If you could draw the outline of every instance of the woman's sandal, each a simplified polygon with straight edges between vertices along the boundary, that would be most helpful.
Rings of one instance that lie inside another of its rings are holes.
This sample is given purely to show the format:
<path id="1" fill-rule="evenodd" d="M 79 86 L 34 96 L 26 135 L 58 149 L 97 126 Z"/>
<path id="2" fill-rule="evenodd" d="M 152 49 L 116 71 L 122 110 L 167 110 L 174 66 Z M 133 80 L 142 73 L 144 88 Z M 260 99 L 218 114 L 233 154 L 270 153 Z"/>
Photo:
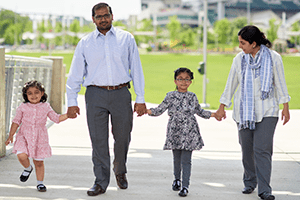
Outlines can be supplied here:
<path id="1" fill-rule="evenodd" d="M 46 190 L 47 190 L 45 185 L 44 184 L 40 184 L 38 185 L 37 186 L 37 190 L 40 192 L 46 192 Z"/>
<path id="2" fill-rule="evenodd" d="M 22 182 L 26 182 L 28 179 L 30 175 L 33 170 L 33 168 L 32 166 L 30 171 L 26 170 L 24 170 L 20 177 L 20 181 Z"/>

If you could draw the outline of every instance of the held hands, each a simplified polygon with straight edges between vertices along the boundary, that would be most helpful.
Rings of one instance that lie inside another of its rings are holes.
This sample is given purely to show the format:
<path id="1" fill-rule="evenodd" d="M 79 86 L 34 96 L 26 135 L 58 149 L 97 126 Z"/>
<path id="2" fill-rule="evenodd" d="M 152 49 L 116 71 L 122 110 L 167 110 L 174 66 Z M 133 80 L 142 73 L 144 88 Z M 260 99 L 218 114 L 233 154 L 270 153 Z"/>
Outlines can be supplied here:
<path id="1" fill-rule="evenodd" d="M 152 114 L 152 111 L 149 109 L 147 109 L 147 114 L 150 115 Z"/>
<path id="2" fill-rule="evenodd" d="M 211 117 L 216 117 L 214 118 L 218 121 L 222 121 L 222 118 L 221 117 L 216 115 L 216 113 L 211 113 Z"/>
<path id="3" fill-rule="evenodd" d="M 138 117 L 139 117 L 147 113 L 147 111 L 146 104 L 144 103 L 135 103 L 134 106 L 134 112 L 136 112 Z"/>
<path id="4" fill-rule="evenodd" d="M 226 111 L 224 109 L 225 105 L 224 104 L 220 104 L 219 109 L 216 111 L 215 116 L 211 116 L 216 118 L 216 120 L 221 121 L 223 120 L 221 119 L 226 119 Z"/>
<path id="5" fill-rule="evenodd" d="M 68 107 L 67 113 L 67 117 L 70 118 L 76 118 L 78 113 L 79 116 L 80 114 L 80 110 L 78 106 L 70 106 L 72 107 Z"/>

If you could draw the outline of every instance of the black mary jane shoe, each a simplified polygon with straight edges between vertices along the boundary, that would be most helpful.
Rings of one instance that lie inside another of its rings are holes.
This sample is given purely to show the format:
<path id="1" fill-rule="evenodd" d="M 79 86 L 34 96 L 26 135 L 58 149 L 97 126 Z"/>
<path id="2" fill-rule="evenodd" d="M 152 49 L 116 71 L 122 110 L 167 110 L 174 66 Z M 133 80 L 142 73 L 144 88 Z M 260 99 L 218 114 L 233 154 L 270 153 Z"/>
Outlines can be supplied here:
<path id="1" fill-rule="evenodd" d="M 254 188 L 249 186 L 244 188 L 243 187 L 242 193 L 245 194 L 251 194 L 254 190 Z"/>
<path id="2" fill-rule="evenodd" d="M 26 182 L 28 179 L 30 175 L 33 170 L 33 168 L 32 166 L 30 171 L 26 170 L 24 170 L 20 177 L 20 181 L 22 182 Z M 22 175 L 25 174 L 24 173 L 29 175 L 26 176 Z"/>
<path id="3" fill-rule="evenodd" d="M 182 197 L 186 197 L 188 193 L 188 189 L 185 187 L 183 187 L 178 194 L 178 195 Z"/>
<path id="4" fill-rule="evenodd" d="M 103 189 L 102 188 L 99 184 L 94 184 L 87 192 L 88 196 L 94 196 L 105 193 L 105 190 Z"/>
<path id="5" fill-rule="evenodd" d="M 274 200 L 275 198 L 275 196 L 269 193 L 265 192 L 260 194 L 259 193 L 259 197 L 264 200 Z"/>
<path id="6" fill-rule="evenodd" d="M 181 187 L 181 181 L 178 179 L 177 179 L 173 181 L 172 188 L 174 191 L 179 191 Z"/>
<path id="7" fill-rule="evenodd" d="M 37 190 L 40 192 L 46 192 L 47 190 L 46 186 L 44 184 L 41 184 L 37 185 Z"/>

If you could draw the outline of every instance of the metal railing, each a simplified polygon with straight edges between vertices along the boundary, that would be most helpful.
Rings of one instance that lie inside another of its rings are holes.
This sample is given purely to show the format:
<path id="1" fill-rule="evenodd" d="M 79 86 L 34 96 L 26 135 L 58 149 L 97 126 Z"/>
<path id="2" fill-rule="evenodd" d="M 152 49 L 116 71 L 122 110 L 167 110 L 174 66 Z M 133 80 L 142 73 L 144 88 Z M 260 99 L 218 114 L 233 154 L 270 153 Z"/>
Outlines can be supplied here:
<path id="1" fill-rule="evenodd" d="M 8 134 L 10 126 L 12 120 L 15 115 L 16 109 L 23 101 L 22 92 L 22 88 L 26 82 L 32 80 L 36 80 L 42 83 L 48 96 L 50 100 L 51 90 L 53 60 L 38 58 L 9 55 L 5 55 L 5 92 L 6 90 L 5 103 L 6 109 L 5 133 Z"/>

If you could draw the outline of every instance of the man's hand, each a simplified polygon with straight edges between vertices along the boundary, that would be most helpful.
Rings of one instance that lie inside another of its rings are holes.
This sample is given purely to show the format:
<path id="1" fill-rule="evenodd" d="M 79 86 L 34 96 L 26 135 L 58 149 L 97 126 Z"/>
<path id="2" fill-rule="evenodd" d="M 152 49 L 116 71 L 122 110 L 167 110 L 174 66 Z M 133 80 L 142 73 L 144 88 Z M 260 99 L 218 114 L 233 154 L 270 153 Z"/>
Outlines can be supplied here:
<path id="1" fill-rule="evenodd" d="M 147 111 L 146 104 L 144 103 L 135 103 L 134 106 L 134 112 L 137 112 L 137 115 L 138 117 L 143 115 L 148 112 Z"/>
<path id="2" fill-rule="evenodd" d="M 68 118 L 76 118 L 78 113 L 79 116 L 80 114 L 80 110 L 78 106 L 70 106 L 72 107 L 68 107 L 67 114 Z"/>

